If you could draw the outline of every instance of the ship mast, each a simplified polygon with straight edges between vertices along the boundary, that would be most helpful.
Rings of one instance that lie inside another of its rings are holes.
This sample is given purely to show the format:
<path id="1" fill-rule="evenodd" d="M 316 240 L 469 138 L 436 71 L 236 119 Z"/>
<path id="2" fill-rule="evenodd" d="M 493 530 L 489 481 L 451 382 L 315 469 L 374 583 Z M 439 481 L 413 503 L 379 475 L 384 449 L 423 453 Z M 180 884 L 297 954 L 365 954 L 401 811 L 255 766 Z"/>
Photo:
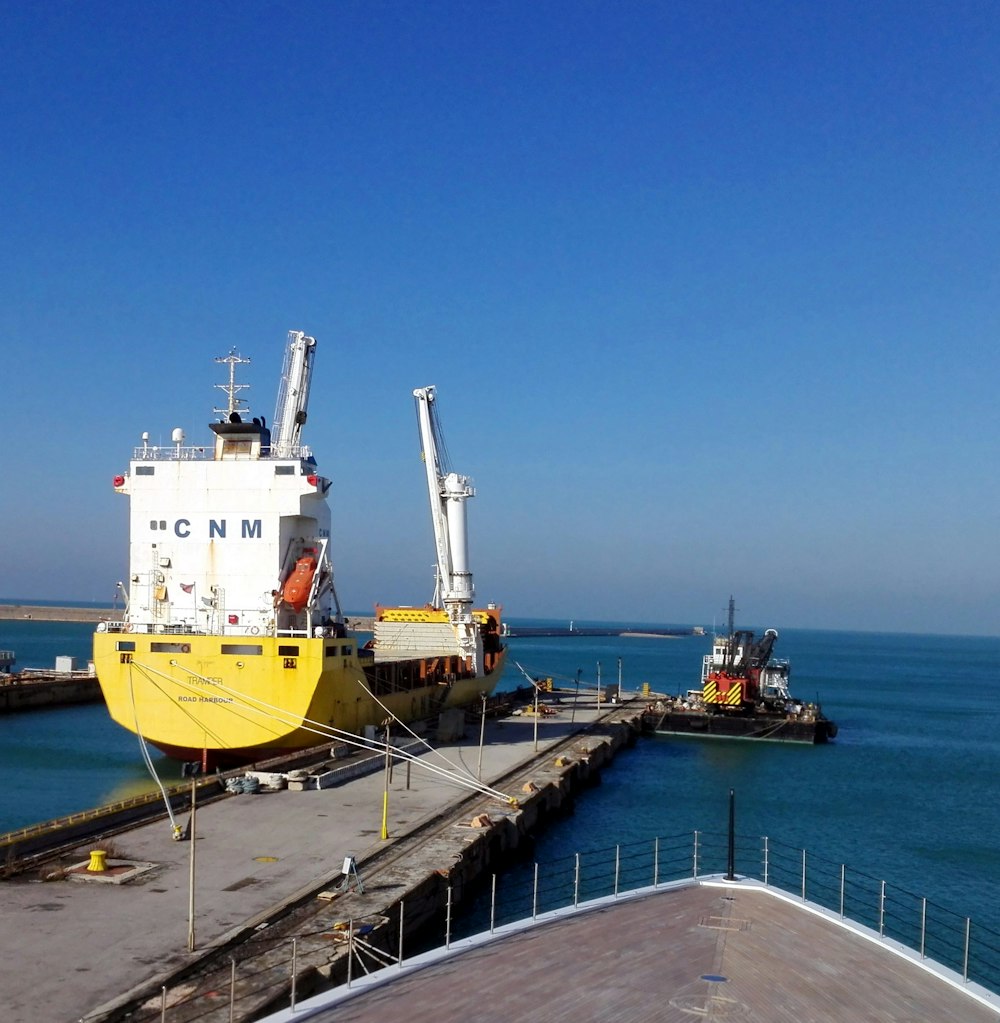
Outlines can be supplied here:
<path id="1" fill-rule="evenodd" d="M 443 469 L 439 452 L 443 447 L 440 428 L 436 413 L 436 395 L 434 385 L 414 390 L 423 458 L 425 467 L 437 558 L 437 574 L 435 602 L 440 601 L 456 631 L 462 655 L 470 660 L 472 669 L 478 674 L 477 635 L 471 611 L 474 592 L 473 577 L 469 567 L 466 508 L 466 500 L 476 494 L 468 477 Z"/>
<path id="2" fill-rule="evenodd" d="M 227 408 L 213 408 L 214 412 L 224 414 L 229 420 L 234 415 L 250 411 L 244 400 L 238 397 L 238 392 L 248 388 L 250 384 L 235 384 L 235 366 L 239 364 L 250 364 L 251 360 L 240 356 L 236 349 L 231 349 L 227 357 L 217 357 L 214 361 L 221 364 L 225 363 L 229 365 L 229 384 L 219 384 L 213 385 L 227 394 L 228 402 Z"/>

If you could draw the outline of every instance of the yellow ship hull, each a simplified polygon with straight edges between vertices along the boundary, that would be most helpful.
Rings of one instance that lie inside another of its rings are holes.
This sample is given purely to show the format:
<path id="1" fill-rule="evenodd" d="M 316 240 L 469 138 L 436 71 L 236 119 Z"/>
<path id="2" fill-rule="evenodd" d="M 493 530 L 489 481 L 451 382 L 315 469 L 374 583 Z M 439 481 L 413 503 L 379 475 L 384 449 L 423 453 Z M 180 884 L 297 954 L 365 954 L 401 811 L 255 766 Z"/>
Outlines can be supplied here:
<path id="1" fill-rule="evenodd" d="M 362 735 L 366 725 L 379 725 L 391 715 L 407 723 L 435 713 L 443 707 L 468 705 L 492 691 L 503 670 L 503 653 L 494 659 L 487 674 L 476 678 L 435 674 L 433 662 L 415 661 L 365 672 L 366 657 L 353 638 L 228 637 L 215 635 L 100 632 L 94 636 L 94 665 L 111 718 L 173 758 L 201 762 L 205 769 L 251 762 L 336 740 L 344 733 Z"/>

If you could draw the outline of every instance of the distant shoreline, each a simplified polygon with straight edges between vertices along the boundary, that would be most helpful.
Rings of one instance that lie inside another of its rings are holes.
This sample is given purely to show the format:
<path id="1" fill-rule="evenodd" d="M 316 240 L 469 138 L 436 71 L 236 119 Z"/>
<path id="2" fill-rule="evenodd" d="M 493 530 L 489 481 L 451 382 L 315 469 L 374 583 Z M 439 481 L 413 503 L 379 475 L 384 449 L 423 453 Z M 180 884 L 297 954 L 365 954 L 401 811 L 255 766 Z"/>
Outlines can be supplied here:
<path id="1" fill-rule="evenodd" d="M 46 622 L 91 622 L 96 623 L 107 620 L 120 621 L 123 616 L 123 611 L 110 608 L 53 606 L 21 604 L 0 604 L 0 620 L 34 620 Z"/>

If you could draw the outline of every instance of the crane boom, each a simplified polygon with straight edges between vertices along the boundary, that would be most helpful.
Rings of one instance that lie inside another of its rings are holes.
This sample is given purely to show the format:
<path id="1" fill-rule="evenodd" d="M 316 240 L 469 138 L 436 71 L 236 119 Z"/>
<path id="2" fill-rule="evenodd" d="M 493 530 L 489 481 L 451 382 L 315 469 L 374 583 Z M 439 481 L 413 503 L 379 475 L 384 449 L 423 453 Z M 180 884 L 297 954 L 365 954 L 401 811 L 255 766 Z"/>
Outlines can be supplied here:
<path id="1" fill-rule="evenodd" d="M 309 394 L 316 340 L 300 331 L 288 331 L 288 342 L 277 400 L 271 442 L 273 453 L 280 457 L 290 457 L 299 442 L 302 425 L 306 422 Z"/>
<path id="2" fill-rule="evenodd" d="M 422 451 L 425 468 L 437 559 L 437 581 L 434 601 L 447 611 L 449 620 L 455 628 L 463 655 L 470 657 L 477 672 L 481 659 L 481 641 L 472 614 L 474 591 L 473 576 L 469 566 L 466 501 L 476 493 L 468 477 L 446 470 L 442 463 L 440 429 L 436 413 L 436 388 L 432 385 L 414 390 Z"/>

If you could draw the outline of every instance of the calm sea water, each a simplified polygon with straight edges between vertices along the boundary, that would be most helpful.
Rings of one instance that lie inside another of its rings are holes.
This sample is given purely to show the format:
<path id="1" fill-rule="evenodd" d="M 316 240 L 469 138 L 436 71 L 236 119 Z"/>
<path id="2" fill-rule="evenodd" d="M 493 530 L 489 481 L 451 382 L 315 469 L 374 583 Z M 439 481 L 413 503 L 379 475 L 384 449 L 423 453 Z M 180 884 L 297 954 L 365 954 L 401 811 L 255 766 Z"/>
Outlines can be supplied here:
<path id="1" fill-rule="evenodd" d="M 699 830 L 724 831 L 730 787 L 737 793 L 737 829 L 745 835 L 768 835 L 929 897 L 1000 931 L 1000 804 L 995 795 L 995 773 L 1000 760 L 1000 712 L 995 695 L 1000 638 L 922 636 L 782 630 L 775 653 L 792 660 L 792 693 L 802 700 L 819 699 L 841 730 L 835 743 L 818 747 L 672 738 L 646 739 L 619 755 L 599 786 L 580 795 L 577 814 L 555 824 L 539 841 L 538 856 L 554 856 Z M 0 767 L 6 782 L 0 795 L 0 831 L 55 817 L 151 788 L 134 736 L 111 722 L 102 704 L 0 717 Z M 572 689 L 579 669 L 582 685 L 593 685 L 600 663 L 603 682 L 617 681 L 619 657 L 626 691 L 648 680 L 654 689 L 678 692 L 696 686 L 709 639 L 593 638 L 511 639 L 510 655 L 534 675 L 550 674 Z M 16 650 L 19 667 L 49 667 L 59 654 L 89 657 L 91 625 L 0 621 L 0 647 Z M 500 687 L 513 689 L 523 679 L 511 663 Z M 179 776 L 174 764 L 162 758 L 157 766 L 168 779 Z"/>

